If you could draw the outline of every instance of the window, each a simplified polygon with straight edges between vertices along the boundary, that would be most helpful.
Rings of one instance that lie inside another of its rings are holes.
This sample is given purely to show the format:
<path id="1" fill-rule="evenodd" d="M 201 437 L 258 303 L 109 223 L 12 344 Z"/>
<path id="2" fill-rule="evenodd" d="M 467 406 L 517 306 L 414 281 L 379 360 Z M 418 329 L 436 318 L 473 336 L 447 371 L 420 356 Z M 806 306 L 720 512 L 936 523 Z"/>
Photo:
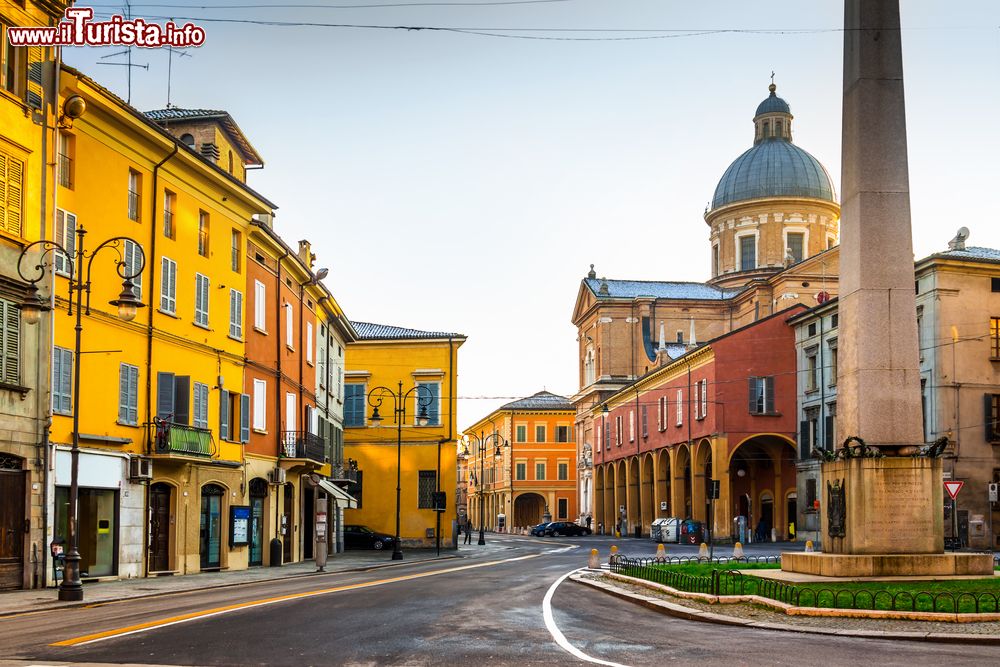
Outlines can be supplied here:
<path id="1" fill-rule="evenodd" d="M 996 317 L 992 317 L 990 321 L 991 358 L 994 360 L 1000 360 L 1000 318 Z"/>
<path id="2" fill-rule="evenodd" d="M 560 498 L 557 500 L 558 514 L 558 518 L 565 521 L 568 517 L 568 499 L 564 498 Z"/>
<path id="3" fill-rule="evenodd" d="M 831 328 L 835 329 L 838 328 L 839 322 L 839 314 L 833 314 L 831 317 Z"/>
<path id="4" fill-rule="evenodd" d="M 143 277 L 141 271 L 144 267 L 144 257 L 140 246 L 131 240 L 125 240 L 123 250 L 125 266 L 124 269 L 128 275 L 134 275 L 131 279 L 133 286 L 133 293 L 137 300 L 142 300 L 142 281 Z"/>
<path id="5" fill-rule="evenodd" d="M 703 379 L 695 382 L 694 387 L 694 398 L 693 398 L 695 418 L 699 420 L 703 420 L 707 417 L 708 401 L 707 389 L 708 385 L 707 379 Z"/>
<path id="6" fill-rule="evenodd" d="M 254 430 L 259 431 L 265 431 L 267 427 L 266 418 L 266 408 L 267 384 L 265 380 L 257 379 L 253 379 L 253 404 L 252 425 Z"/>
<path id="7" fill-rule="evenodd" d="M 700 403 L 701 386 L 700 381 L 696 381 L 693 386 L 693 399 L 694 417 L 699 420 L 701 419 L 700 408 Z"/>
<path id="8" fill-rule="evenodd" d="M 642 404 L 641 409 L 641 421 L 642 437 L 647 439 L 648 435 L 648 425 L 647 406 Z"/>
<path id="9" fill-rule="evenodd" d="M 240 394 L 240 442 L 245 443 L 249 442 L 251 418 L 251 396 L 247 394 Z"/>
<path id="10" fill-rule="evenodd" d="M 294 346 L 293 335 L 294 337 L 294 322 L 293 307 L 291 303 L 287 302 L 284 304 L 285 318 L 285 344 L 288 349 L 293 350 Z"/>
<path id="11" fill-rule="evenodd" d="M 24 162 L 5 152 L 0 151 L 0 230 L 18 237 L 22 237 L 23 214 Z M 19 52 L 25 49 L 14 49 Z"/>
<path id="12" fill-rule="evenodd" d="M 128 177 L 127 210 L 129 219 L 136 222 L 140 222 L 140 209 L 141 175 L 136 171 L 129 168 Z"/>
<path id="13" fill-rule="evenodd" d="M 14 303 L 0 298 L 0 381 L 13 385 L 20 385 L 20 308 Z"/>
<path id="14" fill-rule="evenodd" d="M 635 415 L 634 410 L 629 410 L 629 442 L 634 442 L 635 438 Z"/>
<path id="15" fill-rule="evenodd" d="M 740 267 L 740 271 L 747 271 L 755 269 L 757 265 L 756 256 L 756 237 L 752 235 L 745 235 L 738 238 L 739 247 Z"/>
<path id="16" fill-rule="evenodd" d="M 683 423 L 683 389 L 678 389 L 676 393 L 676 426 L 680 427 Z"/>
<path id="17" fill-rule="evenodd" d="M 610 447 L 611 439 L 611 424 L 606 422 L 604 425 L 604 440 L 606 448 Z"/>
<path id="18" fill-rule="evenodd" d="M 621 446 L 623 439 L 623 418 L 620 414 L 615 417 L 616 439 L 616 445 Z"/>
<path id="19" fill-rule="evenodd" d="M 72 406 L 73 351 L 54 346 L 53 353 L 52 402 L 53 412 L 61 414 L 71 414 Z"/>
<path id="20" fill-rule="evenodd" d="M 418 509 L 434 509 L 434 493 L 436 492 L 437 484 L 436 471 L 432 470 L 422 470 L 418 472 Z"/>
<path id="21" fill-rule="evenodd" d="M 795 263 L 801 262 L 804 258 L 804 234 L 800 232 L 788 232 L 786 236 L 786 249 L 790 254 L 792 262 Z"/>
<path id="22" fill-rule="evenodd" d="M 546 464 L 543 462 L 536 462 L 536 474 L 535 479 L 538 481 L 544 481 L 546 472 Z"/>
<path id="23" fill-rule="evenodd" d="M 807 336 L 811 337 L 816 335 L 817 331 L 817 323 L 814 322 L 807 325 Z"/>
<path id="24" fill-rule="evenodd" d="M 657 425 L 658 431 L 662 432 L 666 429 L 667 417 L 667 400 L 665 395 L 658 398 Z"/>
<path id="25" fill-rule="evenodd" d="M 718 276 L 720 272 L 720 248 L 718 244 L 714 244 L 712 247 L 712 276 Z"/>
<path id="26" fill-rule="evenodd" d="M 29 49 L 21 47 L 15 47 L 4 37 L 4 50 L 1 55 L 3 60 L 0 70 L 0 82 L 5 90 L 23 100 L 27 92 L 27 54 Z M 6 28 L 1 23 L 0 28 Z"/>
<path id="27" fill-rule="evenodd" d="M 676 333 L 676 341 L 679 345 L 684 343 L 683 332 L 682 330 L 677 330 Z"/>
<path id="28" fill-rule="evenodd" d="M 527 429 L 526 425 L 517 425 L 515 431 L 516 434 L 515 437 L 516 442 L 523 443 L 527 441 L 526 430 Z"/>
<path id="29" fill-rule="evenodd" d="M 209 257 L 209 226 L 210 220 L 207 212 L 199 210 L 198 235 L 198 254 L 204 257 Z"/>
<path id="30" fill-rule="evenodd" d="M 176 202 L 176 195 L 172 192 L 164 190 L 163 217 L 163 233 L 166 238 L 174 239 L 176 231 L 173 218 Z"/>
<path id="31" fill-rule="evenodd" d="M 243 293 L 235 289 L 230 289 L 230 313 L 229 336 L 238 339 L 242 339 L 243 300 Z"/>
<path id="32" fill-rule="evenodd" d="M 985 415 L 986 437 L 987 442 L 1000 442 L 1000 394 L 985 394 Z"/>
<path id="33" fill-rule="evenodd" d="M 58 139 L 57 172 L 59 185 L 68 189 L 73 189 L 73 170 L 75 150 L 75 138 L 72 134 L 60 133 Z"/>
<path id="34" fill-rule="evenodd" d="M 556 442 L 564 443 L 569 442 L 570 427 L 566 426 L 557 426 L 555 431 L 556 435 Z"/>
<path id="35" fill-rule="evenodd" d="M 64 248 L 70 257 L 60 252 L 54 252 L 54 271 L 58 274 L 69 277 L 73 268 L 73 263 L 76 259 L 75 252 L 77 218 L 73 213 L 57 208 L 54 235 L 55 242 Z"/>
<path id="36" fill-rule="evenodd" d="M 596 432 L 596 452 L 599 453 L 602 451 L 603 433 L 603 429 L 597 427 Z"/>
<path id="37" fill-rule="evenodd" d="M 1000 292 L 1000 277 L 991 277 L 991 291 L 995 293 Z"/>
<path id="38" fill-rule="evenodd" d="M 806 504 L 804 508 L 806 512 L 814 512 L 818 500 L 817 489 L 817 478 L 806 478 Z"/>
<path id="39" fill-rule="evenodd" d="M 121 362 L 120 367 L 119 394 L 119 408 L 118 423 L 135 426 L 138 422 L 137 396 L 138 392 L 138 367 Z"/>
<path id="40" fill-rule="evenodd" d="M 830 373 L 828 382 L 829 386 L 837 386 L 838 366 L 838 349 L 836 340 L 833 340 L 828 343 L 829 347 L 830 365 Z"/>
<path id="41" fill-rule="evenodd" d="M 231 267 L 233 271 L 239 273 L 241 269 L 242 245 L 241 232 L 234 229 L 231 234 Z"/>
<path id="42" fill-rule="evenodd" d="M 233 406 L 233 398 L 239 395 L 223 390 L 220 391 L 219 410 L 219 438 L 222 440 L 230 440 L 231 436 L 230 427 L 230 417 L 235 414 Z"/>
<path id="43" fill-rule="evenodd" d="M 516 481 L 526 481 L 526 462 L 517 462 L 515 466 L 515 477 Z"/>
<path id="44" fill-rule="evenodd" d="M 161 291 L 160 310 L 169 314 L 176 314 L 176 262 L 166 257 L 162 257 L 161 264 Z"/>
<path id="45" fill-rule="evenodd" d="M 749 377 L 749 410 L 751 414 L 775 414 L 774 403 L 774 376 L 768 376 L 766 377 Z"/>
<path id="46" fill-rule="evenodd" d="M 254 280 L 254 327 L 261 332 L 265 332 L 266 314 L 266 288 L 264 284 L 258 280 Z"/>
<path id="47" fill-rule="evenodd" d="M 199 273 L 196 276 L 195 313 L 194 322 L 203 327 L 208 327 L 209 291 L 209 277 Z"/>
<path id="48" fill-rule="evenodd" d="M 195 147 L 195 140 L 192 134 L 186 133 L 181 135 L 180 142 L 192 149 L 196 148 Z"/>
<path id="49" fill-rule="evenodd" d="M 169 372 L 157 372 L 157 394 L 156 413 L 158 418 L 168 420 L 176 424 L 188 424 L 190 420 L 191 396 L 191 382 L 189 376 L 178 376 Z"/>
<path id="50" fill-rule="evenodd" d="M 209 388 L 207 384 L 195 382 L 193 384 L 193 405 L 194 409 L 193 418 L 193 425 L 197 428 L 208 429 L 208 400 Z"/>
<path id="51" fill-rule="evenodd" d="M 426 409 L 427 426 L 441 426 L 440 413 L 440 383 L 436 382 L 418 382 L 414 398 L 415 404 L 414 416 L 419 419 L 421 410 Z"/>
<path id="52" fill-rule="evenodd" d="M 346 384 L 345 389 L 344 414 L 344 421 L 345 427 L 363 427 L 365 424 L 365 391 L 366 385 L 362 384 Z"/>
<path id="53" fill-rule="evenodd" d="M 313 324 L 310 322 L 306 322 L 306 335 L 305 348 L 306 360 L 311 366 L 313 363 Z"/>
<path id="54" fill-rule="evenodd" d="M 701 393 L 701 414 L 702 418 L 707 417 L 708 409 L 708 382 L 706 378 L 701 381 L 702 386 Z"/>
<path id="55" fill-rule="evenodd" d="M 818 446 L 818 437 L 819 407 L 812 407 L 804 410 L 804 419 L 800 423 L 799 443 L 800 455 L 800 459 L 806 460 L 811 457 L 813 448 Z"/>
<path id="56" fill-rule="evenodd" d="M 557 479 L 560 481 L 568 481 L 568 463 L 563 462 L 559 462 L 557 466 Z"/>
<path id="57" fill-rule="evenodd" d="M 818 348 L 814 347 L 806 350 L 805 373 L 806 373 L 805 382 L 805 390 L 808 392 L 816 391 L 819 387 L 819 382 L 817 377 L 818 367 Z"/>
<path id="58" fill-rule="evenodd" d="M 546 425 L 536 425 L 535 442 L 540 443 L 546 442 Z"/>

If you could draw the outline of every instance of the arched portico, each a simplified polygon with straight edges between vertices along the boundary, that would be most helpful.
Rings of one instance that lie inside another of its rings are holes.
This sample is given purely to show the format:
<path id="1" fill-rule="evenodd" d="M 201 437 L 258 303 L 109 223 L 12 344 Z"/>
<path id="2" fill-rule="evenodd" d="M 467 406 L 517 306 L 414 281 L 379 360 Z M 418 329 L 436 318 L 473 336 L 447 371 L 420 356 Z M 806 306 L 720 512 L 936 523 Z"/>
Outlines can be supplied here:
<path id="1" fill-rule="evenodd" d="M 540 494 L 532 492 L 525 492 L 517 495 L 514 500 L 514 517 L 512 525 L 519 526 L 533 526 L 541 523 L 545 507 L 545 500 Z"/>
<path id="2" fill-rule="evenodd" d="M 648 535 L 652 521 L 656 516 L 654 505 L 654 458 L 652 453 L 646 453 L 641 456 L 640 471 L 640 487 L 641 527 L 643 535 Z"/>
<path id="3" fill-rule="evenodd" d="M 732 532 L 735 539 L 751 541 L 771 541 L 772 529 L 776 529 L 777 537 L 782 540 L 787 533 L 788 516 L 786 498 L 796 490 L 795 445 L 790 439 L 779 434 L 760 434 L 745 439 L 732 450 L 727 467 L 730 483 L 729 508 L 732 513 Z"/>

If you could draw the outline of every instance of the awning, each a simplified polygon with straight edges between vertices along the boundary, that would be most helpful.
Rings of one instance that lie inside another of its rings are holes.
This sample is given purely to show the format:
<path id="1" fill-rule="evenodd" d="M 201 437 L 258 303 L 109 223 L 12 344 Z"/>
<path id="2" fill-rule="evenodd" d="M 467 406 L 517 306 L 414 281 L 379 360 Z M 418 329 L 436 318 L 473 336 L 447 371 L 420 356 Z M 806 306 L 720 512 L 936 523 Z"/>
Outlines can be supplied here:
<path id="1" fill-rule="evenodd" d="M 332 496 L 337 504 L 346 509 L 356 509 L 358 506 L 357 500 L 342 489 L 329 481 L 324 479 L 319 479 L 319 487 L 324 490 L 328 495 Z"/>

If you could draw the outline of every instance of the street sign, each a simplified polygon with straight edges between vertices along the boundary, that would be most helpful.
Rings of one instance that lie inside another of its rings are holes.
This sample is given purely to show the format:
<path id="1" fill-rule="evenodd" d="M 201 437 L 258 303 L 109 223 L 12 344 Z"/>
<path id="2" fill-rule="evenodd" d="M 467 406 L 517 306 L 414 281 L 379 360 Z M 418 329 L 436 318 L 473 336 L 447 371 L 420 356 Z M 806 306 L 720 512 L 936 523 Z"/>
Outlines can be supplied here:
<path id="1" fill-rule="evenodd" d="M 945 481 L 944 484 L 945 489 L 951 499 L 955 500 L 958 494 L 964 486 L 964 481 Z"/>
<path id="2" fill-rule="evenodd" d="M 988 488 L 989 502 L 998 502 L 998 483 L 989 483 Z"/>

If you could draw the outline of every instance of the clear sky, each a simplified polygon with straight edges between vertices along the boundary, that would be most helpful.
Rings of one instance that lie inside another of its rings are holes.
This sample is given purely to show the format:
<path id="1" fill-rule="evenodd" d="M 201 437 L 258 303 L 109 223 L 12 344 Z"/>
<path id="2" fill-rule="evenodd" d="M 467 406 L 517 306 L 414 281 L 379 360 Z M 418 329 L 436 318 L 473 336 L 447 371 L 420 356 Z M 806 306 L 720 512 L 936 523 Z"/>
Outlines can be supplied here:
<path id="1" fill-rule="evenodd" d="M 264 158 L 266 169 L 250 174 L 249 183 L 279 205 L 276 226 L 290 243 L 309 238 L 320 266 L 331 269 L 327 283 L 351 319 L 464 333 L 470 338 L 460 351 L 459 426 L 466 426 L 505 401 L 543 389 L 570 396 L 578 387 L 575 329 L 569 321 L 581 279 L 593 262 L 599 277 L 702 281 L 709 277 L 708 229 L 701 216 L 725 168 L 752 143 L 752 114 L 766 94 L 772 69 L 779 93 L 792 106 L 795 142 L 818 157 L 839 185 L 843 7 L 840 1 L 555 0 L 515 4 L 447 0 L 406 7 L 416 0 L 303 0 L 299 6 L 270 0 L 187 0 L 168 4 L 132 3 L 133 16 L 194 17 L 207 31 L 206 45 L 173 60 L 172 103 L 179 107 L 229 110 Z M 970 244 L 1000 247 L 997 211 L 1000 86 L 1000 4 L 994 0 L 901 0 L 914 245 L 918 257 L 943 249 L 960 225 L 971 228 Z M 135 49 L 132 61 L 150 68 L 133 70 L 131 100 L 142 111 L 166 106 L 167 52 Z M 213 22 L 207 19 L 475 28 L 587 28 L 588 32 L 523 32 L 502 34 L 564 39 L 518 39 L 450 32 Z M 127 93 L 125 67 L 96 65 L 125 57 L 100 58 L 121 49 L 69 49 L 64 58 L 124 97 Z M 122 3 L 94 0 L 95 12 L 107 14 Z M 736 32 L 616 32 L 611 29 Z"/>

